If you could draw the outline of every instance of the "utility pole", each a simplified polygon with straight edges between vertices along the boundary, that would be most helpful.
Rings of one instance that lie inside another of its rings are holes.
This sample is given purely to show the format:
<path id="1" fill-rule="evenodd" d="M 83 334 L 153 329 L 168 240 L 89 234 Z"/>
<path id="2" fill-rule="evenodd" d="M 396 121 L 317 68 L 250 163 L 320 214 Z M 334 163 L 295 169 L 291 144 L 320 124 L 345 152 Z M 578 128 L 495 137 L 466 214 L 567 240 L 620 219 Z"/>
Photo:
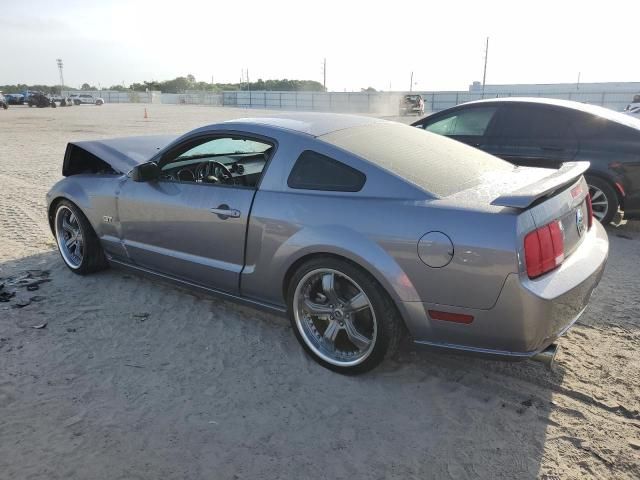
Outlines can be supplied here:
<path id="1" fill-rule="evenodd" d="M 410 88 L 409 90 L 410 94 L 412 92 L 413 84 L 413 72 L 411 72 L 410 79 Z"/>
<path id="2" fill-rule="evenodd" d="M 323 65 L 323 87 L 325 92 L 327 91 L 326 84 L 326 58 L 324 58 Z"/>
<path id="3" fill-rule="evenodd" d="M 62 97 L 62 91 L 64 87 L 63 70 L 63 63 L 62 59 L 58 58 L 56 60 L 59 71 L 60 81 L 61 86 L 60 89 L 60 94 Z"/>
<path id="4" fill-rule="evenodd" d="M 483 77 L 482 88 L 482 98 L 484 98 L 485 91 L 486 77 L 487 65 L 488 59 L 489 41 L 489 37 L 487 37 L 486 40 L 485 54 L 484 63 Z"/>
<path id="5" fill-rule="evenodd" d="M 578 75 L 576 87 L 576 90 L 579 90 L 580 86 L 580 82 L 581 72 L 579 72 Z"/>

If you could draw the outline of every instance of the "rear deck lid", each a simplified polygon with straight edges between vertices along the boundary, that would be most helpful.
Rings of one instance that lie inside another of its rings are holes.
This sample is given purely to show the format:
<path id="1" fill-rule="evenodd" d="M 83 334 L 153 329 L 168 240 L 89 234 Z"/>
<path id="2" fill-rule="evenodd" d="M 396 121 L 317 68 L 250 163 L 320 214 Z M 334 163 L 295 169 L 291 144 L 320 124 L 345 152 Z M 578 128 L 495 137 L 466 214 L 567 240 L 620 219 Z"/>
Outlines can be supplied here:
<path id="1" fill-rule="evenodd" d="M 570 183 L 574 183 L 589 167 L 589 162 L 569 162 L 563 164 L 560 169 L 552 171 L 553 173 L 543 177 L 538 180 L 501 195 L 490 203 L 492 205 L 519 208 L 524 209 L 543 198 L 551 196 L 555 192 L 566 186 Z"/>

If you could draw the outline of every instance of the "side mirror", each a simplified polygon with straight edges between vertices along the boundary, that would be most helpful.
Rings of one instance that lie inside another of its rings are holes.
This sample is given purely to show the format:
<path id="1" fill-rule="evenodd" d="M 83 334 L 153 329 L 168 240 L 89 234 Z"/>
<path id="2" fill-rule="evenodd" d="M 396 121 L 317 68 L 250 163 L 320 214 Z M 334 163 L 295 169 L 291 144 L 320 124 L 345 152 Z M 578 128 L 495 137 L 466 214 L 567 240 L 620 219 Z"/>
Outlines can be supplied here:
<path id="1" fill-rule="evenodd" d="M 156 180 L 160 177 L 161 173 L 160 167 L 154 162 L 147 163 L 141 164 L 133 168 L 131 172 L 131 179 L 136 182 L 148 182 Z"/>

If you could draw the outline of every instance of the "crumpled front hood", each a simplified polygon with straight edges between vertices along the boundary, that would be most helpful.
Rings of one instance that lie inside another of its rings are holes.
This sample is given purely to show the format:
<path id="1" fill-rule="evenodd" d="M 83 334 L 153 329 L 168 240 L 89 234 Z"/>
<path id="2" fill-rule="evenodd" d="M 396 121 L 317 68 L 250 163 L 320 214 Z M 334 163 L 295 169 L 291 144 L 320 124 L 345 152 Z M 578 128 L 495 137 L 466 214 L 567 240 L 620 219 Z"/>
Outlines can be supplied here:
<path id="1" fill-rule="evenodd" d="M 82 151 L 87 152 L 105 162 L 114 170 L 121 173 L 127 173 L 135 166 L 148 161 L 157 153 L 176 139 L 178 135 L 153 135 L 149 136 L 130 137 L 88 141 L 70 142 L 67 147 L 63 167 L 63 175 L 67 176 L 74 173 L 78 170 L 78 161 L 82 161 Z"/>

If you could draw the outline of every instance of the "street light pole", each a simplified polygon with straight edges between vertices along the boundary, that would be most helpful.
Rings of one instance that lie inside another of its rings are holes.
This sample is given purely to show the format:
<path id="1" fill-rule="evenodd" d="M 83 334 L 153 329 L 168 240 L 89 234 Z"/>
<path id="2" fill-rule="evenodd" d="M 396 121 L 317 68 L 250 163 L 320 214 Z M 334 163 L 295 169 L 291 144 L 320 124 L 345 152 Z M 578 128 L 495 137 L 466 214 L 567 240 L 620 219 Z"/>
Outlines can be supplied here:
<path id="1" fill-rule="evenodd" d="M 64 87 L 63 70 L 63 63 L 62 59 L 58 58 L 56 60 L 59 71 L 60 81 L 60 95 L 63 96 L 63 92 L 62 91 Z"/>
<path id="2" fill-rule="evenodd" d="M 485 56 L 484 61 L 483 79 L 482 86 L 482 98 L 484 98 L 485 89 L 486 77 L 487 65 L 488 57 L 489 41 L 489 37 L 487 37 L 486 40 Z"/>
<path id="3" fill-rule="evenodd" d="M 326 84 L 326 58 L 324 58 L 323 65 L 323 87 L 325 92 L 327 91 Z"/>
<path id="4" fill-rule="evenodd" d="M 413 72 L 411 72 L 410 81 L 410 87 L 409 92 L 412 92 L 413 84 Z"/>

